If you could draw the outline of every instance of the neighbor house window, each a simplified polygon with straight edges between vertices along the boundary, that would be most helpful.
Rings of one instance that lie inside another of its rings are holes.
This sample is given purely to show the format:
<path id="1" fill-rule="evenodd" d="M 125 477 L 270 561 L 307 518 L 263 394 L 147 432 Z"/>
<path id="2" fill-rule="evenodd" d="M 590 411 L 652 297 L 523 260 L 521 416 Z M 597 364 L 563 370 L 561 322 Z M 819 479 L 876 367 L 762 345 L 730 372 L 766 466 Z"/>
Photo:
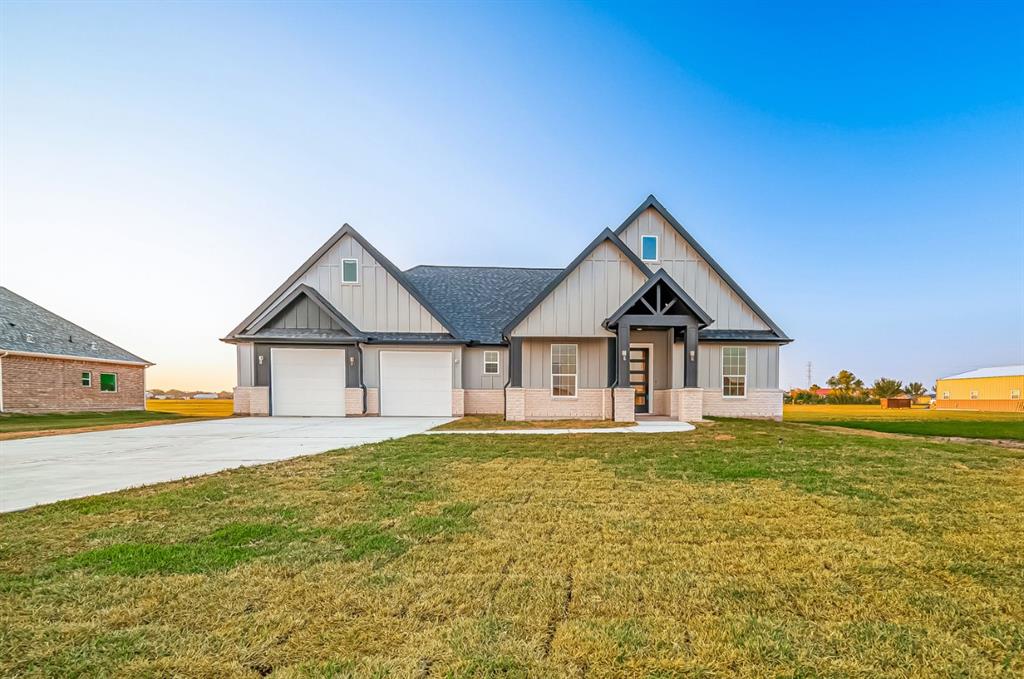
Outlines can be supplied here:
<path id="1" fill-rule="evenodd" d="M 100 392 L 117 392 L 117 375 L 114 373 L 100 373 Z"/>
<path id="2" fill-rule="evenodd" d="M 358 283 L 359 264 L 357 259 L 342 259 L 342 282 L 348 284 L 353 284 Z"/>
<path id="3" fill-rule="evenodd" d="M 942 399 L 945 400 L 949 400 L 950 396 L 950 392 L 948 391 L 943 391 L 942 394 Z"/>
<path id="4" fill-rule="evenodd" d="M 577 344 L 551 344 L 551 393 L 553 397 L 575 397 L 577 393 Z"/>
<path id="5" fill-rule="evenodd" d="M 653 262 L 658 260 L 658 236 L 646 235 L 641 237 L 641 259 L 644 261 Z"/>
<path id="6" fill-rule="evenodd" d="M 1020 398 L 1021 393 L 1019 389 L 1011 389 L 1010 394 L 1010 399 L 1013 400 L 1019 400 Z"/>
<path id="7" fill-rule="evenodd" d="M 91 372 L 81 372 L 81 385 L 84 387 L 91 387 Z"/>
<path id="8" fill-rule="evenodd" d="M 746 347 L 724 347 L 722 357 L 723 397 L 746 397 L 746 362 L 747 354 Z"/>
<path id="9" fill-rule="evenodd" d="M 971 390 L 969 395 L 970 399 L 974 400 L 978 399 L 980 393 L 976 390 Z"/>
<path id="10" fill-rule="evenodd" d="M 484 352 L 484 374 L 491 375 L 495 375 L 499 374 L 499 352 L 489 350 Z"/>

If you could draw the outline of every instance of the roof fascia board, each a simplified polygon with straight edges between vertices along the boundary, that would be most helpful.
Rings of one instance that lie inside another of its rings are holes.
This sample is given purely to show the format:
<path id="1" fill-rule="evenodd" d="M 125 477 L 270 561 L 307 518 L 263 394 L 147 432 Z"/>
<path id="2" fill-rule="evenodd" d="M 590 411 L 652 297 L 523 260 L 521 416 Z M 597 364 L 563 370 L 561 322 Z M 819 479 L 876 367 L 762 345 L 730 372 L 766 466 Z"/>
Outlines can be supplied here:
<path id="1" fill-rule="evenodd" d="M 77 361 L 102 363 L 148 367 L 156 364 L 143 360 L 135 361 L 103 358 L 75 355 L 70 355 L 0 349 L 0 356 L 18 356 Z"/>
<path id="2" fill-rule="evenodd" d="M 652 194 L 615 230 L 616 235 L 620 234 L 648 208 L 654 208 L 709 265 L 726 283 L 781 339 L 789 339 L 784 332 L 753 300 L 681 224 Z"/>
<path id="3" fill-rule="evenodd" d="M 611 242 L 649 279 L 654 275 L 648 266 L 634 253 L 626 246 L 618 236 L 606 227 L 596 238 L 541 291 L 519 314 L 502 329 L 503 336 L 508 337 L 514 328 L 526 318 L 544 299 L 548 297 L 561 282 L 574 270 L 601 244 L 607 240 Z"/>

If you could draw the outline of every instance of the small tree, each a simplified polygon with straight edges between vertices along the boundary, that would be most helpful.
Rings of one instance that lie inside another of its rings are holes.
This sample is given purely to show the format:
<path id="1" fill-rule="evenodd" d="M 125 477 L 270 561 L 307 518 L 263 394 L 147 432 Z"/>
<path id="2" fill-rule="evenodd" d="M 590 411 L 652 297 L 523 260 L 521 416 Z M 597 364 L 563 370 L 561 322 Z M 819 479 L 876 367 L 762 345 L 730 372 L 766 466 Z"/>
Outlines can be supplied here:
<path id="1" fill-rule="evenodd" d="M 888 378 L 882 377 L 874 382 L 871 390 L 873 395 L 877 398 L 891 398 L 899 395 L 904 392 L 902 382 Z"/>
<path id="2" fill-rule="evenodd" d="M 845 370 L 841 370 L 837 375 L 830 377 L 827 381 L 828 386 L 834 390 L 848 394 L 856 393 L 864 389 L 863 381 L 855 376 L 852 372 Z"/>
<path id="3" fill-rule="evenodd" d="M 923 384 L 919 382 L 910 382 L 904 388 L 904 392 L 910 397 L 915 399 L 926 394 L 926 390 Z"/>

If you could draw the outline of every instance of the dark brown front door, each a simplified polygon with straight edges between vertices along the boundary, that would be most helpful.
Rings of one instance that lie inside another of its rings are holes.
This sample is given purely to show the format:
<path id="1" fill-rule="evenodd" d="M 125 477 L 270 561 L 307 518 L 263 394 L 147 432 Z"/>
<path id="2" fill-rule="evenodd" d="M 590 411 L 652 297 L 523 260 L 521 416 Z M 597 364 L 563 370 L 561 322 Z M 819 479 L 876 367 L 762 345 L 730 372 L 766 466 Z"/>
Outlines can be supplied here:
<path id="1" fill-rule="evenodd" d="M 650 413 L 650 405 L 649 365 L 650 357 L 650 348 L 630 348 L 629 378 L 630 384 L 635 390 L 634 412 L 639 413 Z"/>

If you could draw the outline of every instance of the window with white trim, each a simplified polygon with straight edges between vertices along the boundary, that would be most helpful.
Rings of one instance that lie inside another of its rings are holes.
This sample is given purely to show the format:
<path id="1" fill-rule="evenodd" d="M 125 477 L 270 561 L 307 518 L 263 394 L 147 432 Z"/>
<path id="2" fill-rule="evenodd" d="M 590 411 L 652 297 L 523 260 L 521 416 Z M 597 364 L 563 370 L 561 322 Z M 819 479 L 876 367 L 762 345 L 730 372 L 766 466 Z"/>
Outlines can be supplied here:
<path id="1" fill-rule="evenodd" d="M 654 262 L 658 261 L 658 237 L 653 235 L 643 235 L 641 238 L 641 260 L 647 262 Z"/>
<path id="2" fill-rule="evenodd" d="M 742 398 L 746 396 L 746 374 L 747 352 L 746 347 L 731 347 L 727 346 L 722 349 L 722 388 L 723 397 L 732 398 Z"/>
<path id="3" fill-rule="evenodd" d="M 969 394 L 970 399 L 973 400 L 977 400 L 979 397 L 979 392 L 976 390 L 971 390 Z"/>
<path id="4" fill-rule="evenodd" d="M 81 374 L 81 385 L 84 387 L 91 387 L 91 380 L 92 376 L 91 372 L 83 371 Z"/>
<path id="5" fill-rule="evenodd" d="M 1021 396 L 1021 392 L 1020 389 L 1011 389 L 1010 392 L 1010 399 L 1013 400 L 1019 400 Z"/>
<path id="6" fill-rule="evenodd" d="M 495 375 L 499 374 L 499 351 L 488 350 L 484 352 L 484 375 Z"/>
<path id="7" fill-rule="evenodd" d="M 100 392 L 117 392 L 117 373 L 100 373 Z"/>
<path id="8" fill-rule="evenodd" d="M 575 397 L 577 393 L 577 344 L 551 344 L 551 393 L 553 397 Z"/>
<path id="9" fill-rule="evenodd" d="M 942 394 L 942 399 L 945 400 L 949 400 L 950 396 L 950 392 L 948 391 L 943 391 Z"/>
<path id="10" fill-rule="evenodd" d="M 359 263 L 357 259 L 351 258 L 344 258 L 342 261 L 342 283 L 347 284 L 357 284 L 359 277 Z"/>

